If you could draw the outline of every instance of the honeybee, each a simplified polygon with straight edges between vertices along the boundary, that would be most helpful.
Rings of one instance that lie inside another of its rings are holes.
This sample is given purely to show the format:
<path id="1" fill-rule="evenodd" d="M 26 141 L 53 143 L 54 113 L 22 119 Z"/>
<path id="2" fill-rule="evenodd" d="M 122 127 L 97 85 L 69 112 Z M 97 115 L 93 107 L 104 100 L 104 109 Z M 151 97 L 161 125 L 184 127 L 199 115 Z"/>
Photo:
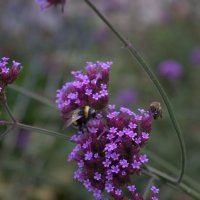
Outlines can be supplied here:
<path id="1" fill-rule="evenodd" d="M 95 112 L 97 111 L 89 106 L 83 106 L 85 107 L 76 109 L 68 114 L 68 119 L 65 123 L 64 128 L 66 128 L 70 126 L 71 125 L 72 125 L 77 128 L 81 130 L 87 122 L 90 119 L 95 118 L 97 113 Z"/>
<path id="2" fill-rule="evenodd" d="M 155 120 L 159 118 L 159 117 L 162 118 L 162 110 L 161 103 L 156 101 L 155 101 L 150 104 L 150 108 L 149 111 Z"/>

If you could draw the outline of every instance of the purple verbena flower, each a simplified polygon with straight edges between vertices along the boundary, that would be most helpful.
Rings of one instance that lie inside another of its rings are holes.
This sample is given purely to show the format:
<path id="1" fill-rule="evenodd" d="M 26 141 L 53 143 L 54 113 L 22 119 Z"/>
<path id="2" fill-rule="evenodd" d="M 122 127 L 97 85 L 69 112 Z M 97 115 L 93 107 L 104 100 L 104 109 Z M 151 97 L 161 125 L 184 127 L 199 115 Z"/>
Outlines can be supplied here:
<path id="1" fill-rule="evenodd" d="M 109 193 L 113 191 L 114 190 L 114 186 L 111 184 L 109 183 L 105 185 L 105 190 Z"/>
<path id="2" fill-rule="evenodd" d="M 118 160 L 119 156 L 119 154 L 115 152 L 111 154 L 110 157 L 114 160 Z"/>
<path id="3" fill-rule="evenodd" d="M 139 108 L 137 113 L 136 113 L 125 107 L 121 107 L 119 112 L 115 110 L 115 105 L 107 105 L 109 96 L 108 92 L 109 70 L 112 62 L 95 62 L 97 63 L 88 62 L 85 68 L 85 74 L 81 71 L 74 71 L 71 73 L 75 79 L 71 82 L 67 82 L 61 89 L 57 91 L 57 98 L 56 102 L 62 113 L 64 120 L 68 120 L 68 114 L 78 108 L 82 108 L 86 106 L 90 106 L 97 111 L 97 115 L 93 118 L 89 119 L 85 125 L 79 129 L 78 133 L 71 137 L 71 141 L 77 144 L 68 157 L 68 161 L 74 161 L 78 164 L 78 169 L 74 174 L 74 178 L 81 182 L 89 192 L 92 192 L 95 199 L 102 199 L 105 192 L 109 193 L 115 199 L 126 199 L 126 195 L 122 192 L 126 185 L 131 183 L 131 175 L 140 175 L 142 165 L 148 161 L 148 156 L 139 154 L 141 149 L 149 139 L 151 129 L 152 117 L 149 112 Z M 129 185 L 128 189 L 134 200 L 142 200 L 142 196 L 137 193 L 135 186 Z M 155 197 L 153 190 L 152 198 Z"/>
<path id="4" fill-rule="evenodd" d="M 181 77 L 181 76 L 183 72 L 183 68 L 181 64 L 174 60 L 166 60 L 164 61 L 163 61 L 159 64 L 158 69 L 160 75 L 170 80 L 175 80 Z"/>
<path id="5" fill-rule="evenodd" d="M 91 160 L 93 155 L 93 153 L 88 151 L 85 155 L 85 160 Z"/>
<path id="6" fill-rule="evenodd" d="M 122 190 L 118 189 L 116 191 L 115 189 L 115 194 L 119 196 L 121 196 L 122 192 Z"/>
<path id="7" fill-rule="evenodd" d="M 127 187 L 130 192 L 135 192 L 136 189 L 135 185 L 131 185 Z"/>
<path id="8" fill-rule="evenodd" d="M 159 189 L 155 186 L 153 186 L 152 185 L 151 190 L 154 194 L 158 194 L 159 193 Z"/>
<path id="9" fill-rule="evenodd" d="M 136 190 L 136 186 L 134 185 L 129 185 L 127 188 L 130 193 L 131 193 L 132 199 L 137 200 L 143 200 L 143 197 L 138 194 Z"/>
<path id="10" fill-rule="evenodd" d="M 104 167 L 109 167 L 111 163 L 111 161 L 107 159 L 106 160 L 102 162 Z"/>
<path id="11" fill-rule="evenodd" d="M 94 178 L 94 179 L 99 180 L 101 180 L 101 174 L 97 172 L 96 171 Z"/>
<path id="12" fill-rule="evenodd" d="M 156 197 L 152 197 L 151 200 L 158 200 L 158 198 Z"/>
<path id="13" fill-rule="evenodd" d="M 108 108 L 110 110 L 114 110 L 115 109 L 115 105 L 111 104 L 113 105 L 109 105 Z"/>
<path id="14" fill-rule="evenodd" d="M 148 158 L 146 154 L 142 155 L 140 155 L 140 158 L 139 158 L 142 164 L 143 163 L 147 163 L 149 159 Z"/>
<path id="15" fill-rule="evenodd" d="M 7 85 L 13 83 L 17 77 L 18 77 L 22 70 L 23 69 L 19 62 L 13 61 L 12 60 L 12 64 L 10 68 L 8 66 L 9 62 L 8 64 L 9 58 L 4 57 L 0 59 L 0 95 L 2 94 L 4 90 Z"/>
<path id="16" fill-rule="evenodd" d="M 129 164 L 127 160 L 125 159 L 121 159 L 123 160 L 119 160 L 121 161 L 119 162 L 122 167 L 123 168 L 127 168 Z"/>
<path id="17" fill-rule="evenodd" d="M 102 199 L 102 193 L 100 189 L 96 189 L 96 187 L 93 191 L 93 193 L 94 197 L 98 200 Z"/>

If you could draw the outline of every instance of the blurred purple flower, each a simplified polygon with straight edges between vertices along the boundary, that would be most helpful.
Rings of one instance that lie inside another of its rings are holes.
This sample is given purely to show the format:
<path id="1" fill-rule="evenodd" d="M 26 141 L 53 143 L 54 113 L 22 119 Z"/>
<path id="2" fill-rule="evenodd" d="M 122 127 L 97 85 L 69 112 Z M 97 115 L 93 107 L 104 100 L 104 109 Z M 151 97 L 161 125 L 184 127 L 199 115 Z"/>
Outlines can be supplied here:
<path id="1" fill-rule="evenodd" d="M 18 133 L 16 141 L 16 147 L 22 150 L 25 149 L 28 144 L 28 143 L 30 136 L 30 134 L 26 131 L 22 130 Z"/>
<path id="2" fill-rule="evenodd" d="M 108 37 L 108 30 L 104 28 L 103 28 L 99 30 L 94 34 L 94 38 L 96 42 L 105 42 Z"/>
<path id="3" fill-rule="evenodd" d="M 182 66 L 181 64 L 174 60 L 166 60 L 164 61 L 163 61 L 159 64 L 158 69 L 160 75 L 168 79 L 174 80 L 177 79 L 182 75 L 183 71 Z"/>
<path id="4" fill-rule="evenodd" d="M 103 2 L 105 7 L 105 11 L 109 13 L 110 12 L 118 11 L 119 10 L 125 8 L 126 4 L 125 2 L 118 0 L 111 0 L 107 1 L 107 0 Z"/>
<path id="5" fill-rule="evenodd" d="M 58 6 L 60 3 L 62 11 L 64 11 L 64 6 L 66 2 L 66 0 L 35 0 L 38 5 L 40 6 L 41 10 L 44 10 L 51 6 Z"/>
<path id="6" fill-rule="evenodd" d="M 191 53 L 190 57 L 193 64 L 198 65 L 200 65 L 200 48 L 195 48 Z"/>
<path id="7" fill-rule="evenodd" d="M 67 161 L 76 161 L 78 165 L 79 169 L 75 172 L 74 177 L 84 185 L 88 191 L 92 192 L 96 200 L 97 199 L 102 199 L 102 195 L 105 191 L 116 199 L 122 199 L 125 197 L 121 189 L 127 186 L 127 182 L 131 184 L 131 176 L 140 174 L 141 168 L 144 163 L 148 162 L 147 156 L 139 153 L 141 149 L 149 139 L 142 136 L 142 132 L 149 133 L 151 129 L 152 118 L 147 111 L 139 108 L 139 115 L 126 108 L 122 107 L 119 112 L 109 108 L 106 117 L 99 113 L 96 119 L 92 119 L 87 123 L 86 127 L 87 128 L 72 136 L 71 141 L 77 144 L 77 145 L 69 156 Z M 133 198 L 142 200 L 142 197 L 135 191 L 135 187 L 128 186 Z M 140 143 L 135 142 L 140 139 Z M 90 130 L 97 130 L 95 131 L 90 132 Z M 111 134 L 114 137 L 110 137 Z"/>
<path id="8" fill-rule="evenodd" d="M 117 101 L 119 104 L 120 105 L 129 105 L 135 103 L 136 99 L 137 101 L 138 95 L 137 91 L 130 89 L 123 89 L 125 90 L 121 90 L 117 95 Z"/>
<path id="9" fill-rule="evenodd" d="M 17 77 L 18 77 L 22 70 L 22 66 L 20 65 L 21 64 L 15 61 L 12 61 L 12 65 L 9 69 L 8 65 L 7 67 L 9 58 L 4 57 L 0 59 L 0 95 L 2 94 L 4 90 L 7 85 L 13 83 Z"/>

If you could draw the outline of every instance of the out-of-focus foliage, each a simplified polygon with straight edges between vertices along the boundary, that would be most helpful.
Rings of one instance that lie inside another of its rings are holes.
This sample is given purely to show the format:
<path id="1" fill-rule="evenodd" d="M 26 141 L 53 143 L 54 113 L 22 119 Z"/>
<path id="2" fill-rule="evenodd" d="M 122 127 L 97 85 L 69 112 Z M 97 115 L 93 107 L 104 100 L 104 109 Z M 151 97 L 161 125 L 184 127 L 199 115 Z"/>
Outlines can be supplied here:
<path id="1" fill-rule="evenodd" d="M 64 13 L 61 13 L 59 8 L 50 8 L 41 13 L 38 6 L 34 1 L 20 0 L 15 0 L 0 1 L 0 57 L 7 56 L 22 63 L 24 70 L 16 84 L 55 101 L 56 91 L 65 82 L 70 80 L 70 70 L 81 70 L 86 61 L 103 61 L 112 60 L 114 64 L 111 68 L 110 87 L 109 91 L 111 95 L 110 103 L 115 103 L 122 106 L 123 102 L 133 110 L 142 107 L 147 109 L 150 103 L 155 100 L 162 102 L 158 93 L 148 77 L 136 62 L 132 60 L 126 50 L 107 28 L 83 1 L 67 1 Z M 172 102 L 174 110 L 183 131 L 187 150 L 187 163 L 186 174 L 200 183 L 199 175 L 200 167 L 199 152 L 200 136 L 199 132 L 200 128 L 200 94 L 199 90 L 200 72 L 200 63 L 193 60 L 192 52 L 200 46 L 200 28 L 199 24 L 200 18 L 199 12 L 200 2 L 196 0 L 187 1 L 183 0 L 126 0 L 122 2 L 118 0 L 102 1 L 95 0 L 94 2 L 106 15 L 120 31 L 124 33 L 143 54 L 154 72 L 158 75 Z M 66 162 L 66 157 L 73 148 L 73 144 L 62 139 L 27 131 L 17 130 L 7 135 L 0 143 L 0 199 L 5 200 L 61 200 L 92 199 L 91 195 L 77 182 L 73 178 L 73 171 L 75 171 L 75 164 Z M 72 129 L 62 130 L 63 124 L 59 111 L 46 106 L 8 88 L 7 92 L 9 104 L 18 121 L 52 130 L 57 130 L 65 134 L 70 135 L 77 130 Z M 154 122 L 151 138 L 147 148 L 178 168 L 180 160 L 180 154 L 179 147 L 175 133 L 169 119 L 165 106 L 163 104 L 163 119 Z M 182 66 L 182 75 L 172 80 L 159 74 L 158 65 L 164 60 L 174 60 Z M 160 199 L 191 199 L 184 194 L 163 186 L 160 192 Z M 125 103 L 127 98 L 120 98 L 119 95 L 127 95 L 122 91 L 132 91 L 136 95 L 131 99 L 132 103 Z M 140 189 L 142 193 L 147 180 L 140 178 L 137 184 L 141 183 Z M 0 119 L 8 119 L 4 112 L 0 109 Z M 153 166 L 163 169 L 156 161 L 150 161 Z M 0 127 L 1 133 L 5 127 Z"/>

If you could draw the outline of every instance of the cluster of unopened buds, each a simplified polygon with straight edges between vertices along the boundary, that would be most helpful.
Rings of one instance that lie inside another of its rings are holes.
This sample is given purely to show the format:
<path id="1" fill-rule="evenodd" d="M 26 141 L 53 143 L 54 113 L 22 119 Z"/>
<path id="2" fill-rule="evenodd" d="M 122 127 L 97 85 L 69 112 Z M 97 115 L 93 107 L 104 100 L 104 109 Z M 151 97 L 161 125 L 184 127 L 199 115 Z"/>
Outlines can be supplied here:
<path id="1" fill-rule="evenodd" d="M 21 65 L 19 65 L 21 64 L 15 61 L 12 61 L 12 64 L 10 68 L 8 66 L 9 62 L 8 64 L 9 58 L 4 57 L 0 59 L 0 95 L 1 97 L 4 91 L 6 86 L 9 84 L 13 83 L 17 77 L 18 77 L 22 70 L 23 69 Z"/>
<path id="2" fill-rule="evenodd" d="M 111 195 L 114 199 L 118 200 L 127 199 L 142 200 L 144 198 L 136 191 L 136 187 L 131 183 L 131 176 L 141 174 L 141 167 L 148 162 L 148 158 L 146 154 L 141 154 L 140 151 L 149 139 L 150 135 L 152 120 L 152 115 L 143 109 L 138 109 L 137 113 L 134 112 L 127 108 L 121 107 L 118 112 L 114 105 L 108 105 L 109 96 L 108 89 L 110 67 L 113 62 L 95 62 L 97 63 L 88 62 L 85 68 L 86 72 L 84 75 L 81 71 L 71 72 L 74 77 L 74 81 L 66 83 L 57 93 L 57 98 L 56 102 L 60 110 L 61 110 L 64 121 L 68 120 L 69 113 L 73 112 L 73 110 L 87 106 L 96 110 L 97 112 L 96 116 L 87 120 L 85 124 L 79 128 L 78 133 L 71 137 L 71 141 L 77 144 L 69 156 L 67 161 L 77 161 L 78 169 L 74 174 L 74 178 L 82 183 L 88 191 L 92 192 L 95 199 L 105 199 L 104 196 L 105 192 Z M 156 200 L 157 198 L 158 189 L 154 186 L 151 188 L 152 192 L 151 200 Z M 130 198 L 128 199 L 126 190 L 129 191 Z"/>

